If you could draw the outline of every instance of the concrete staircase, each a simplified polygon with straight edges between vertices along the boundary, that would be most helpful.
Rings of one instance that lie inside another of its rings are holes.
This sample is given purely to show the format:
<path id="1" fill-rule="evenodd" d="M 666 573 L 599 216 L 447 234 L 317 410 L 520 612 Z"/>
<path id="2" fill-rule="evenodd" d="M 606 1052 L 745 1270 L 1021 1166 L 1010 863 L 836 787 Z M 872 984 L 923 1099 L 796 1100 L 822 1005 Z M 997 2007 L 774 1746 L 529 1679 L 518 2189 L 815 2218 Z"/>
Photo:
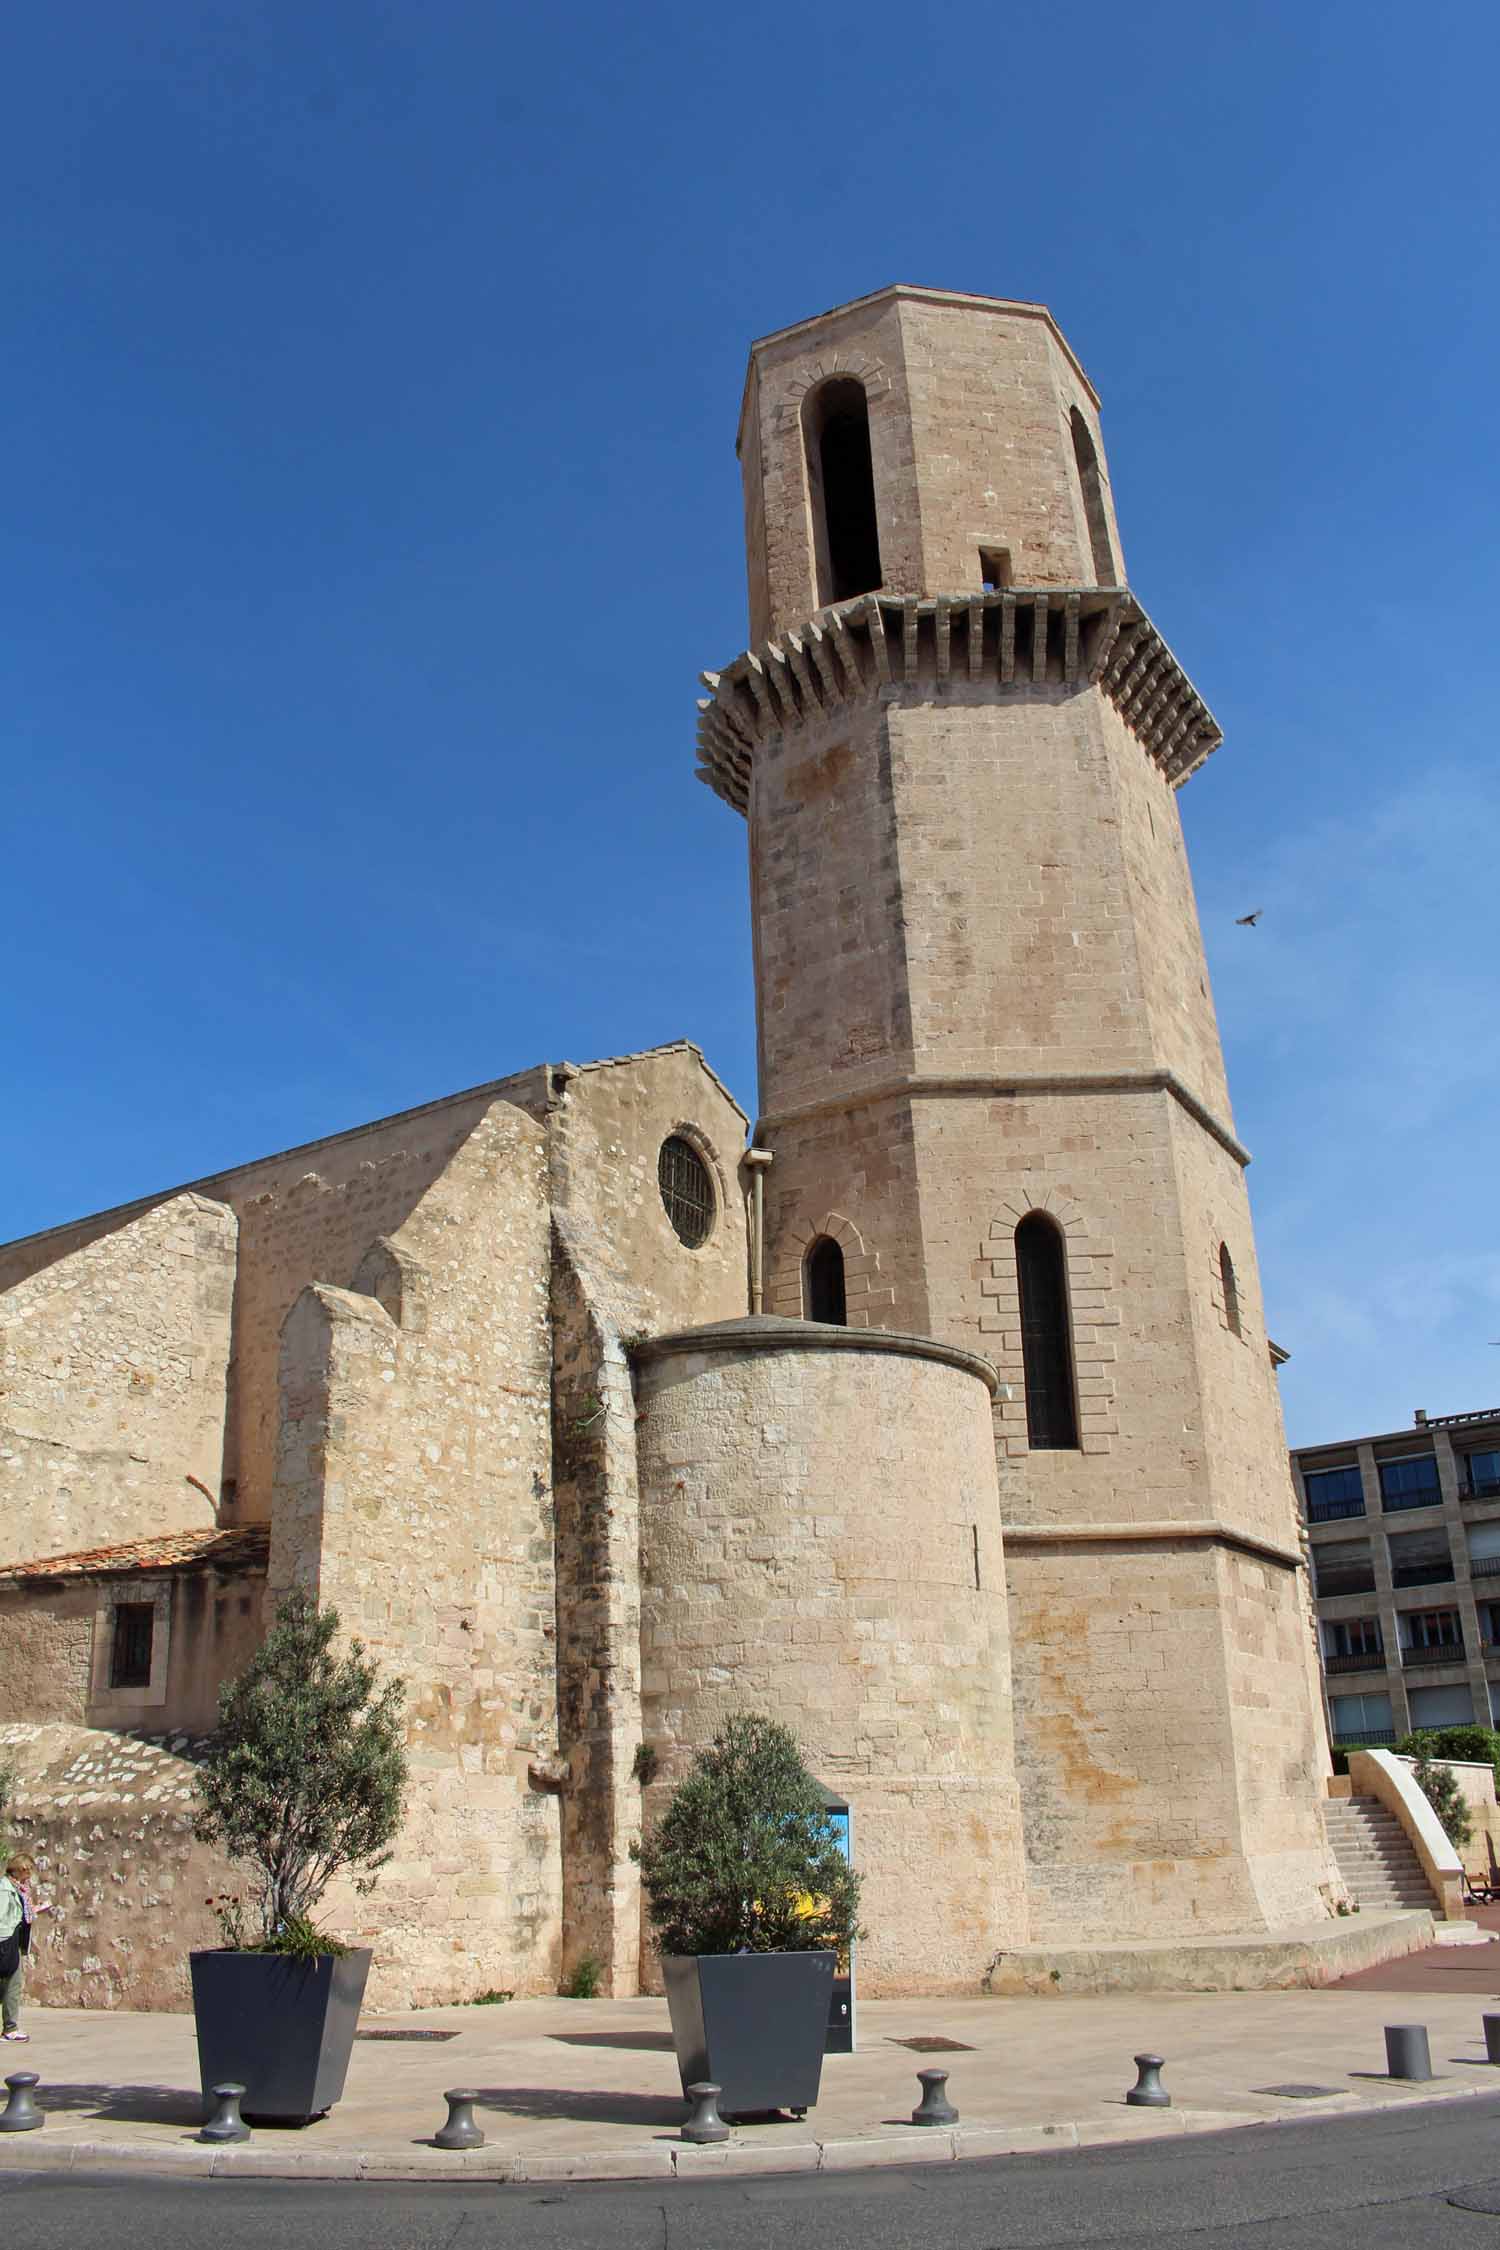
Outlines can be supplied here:
<path id="1" fill-rule="evenodd" d="M 1397 1818 L 1374 1796 L 1327 1800 L 1323 1807 L 1326 1829 L 1338 1867 L 1352 1898 L 1366 1911 L 1413 1909 L 1440 1910 L 1411 1843 Z"/>

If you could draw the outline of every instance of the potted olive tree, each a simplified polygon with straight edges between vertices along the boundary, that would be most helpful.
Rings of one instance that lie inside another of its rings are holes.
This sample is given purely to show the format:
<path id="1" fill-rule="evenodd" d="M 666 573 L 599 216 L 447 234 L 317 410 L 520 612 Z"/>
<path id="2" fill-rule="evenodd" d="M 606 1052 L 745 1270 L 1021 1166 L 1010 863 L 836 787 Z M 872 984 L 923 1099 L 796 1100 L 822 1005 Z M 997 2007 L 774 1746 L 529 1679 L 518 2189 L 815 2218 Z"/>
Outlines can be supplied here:
<path id="1" fill-rule="evenodd" d="M 340 2099 L 371 1958 L 316 1926 L 312 1914 L 336 1874 L 356 1873 L 356 1890 L 371 1890 L 402 1819 L 407 1770 L 401 1723 L 404 1683 L 379 1680 L 358 1639 L 335 1655 L 339 1616 L 297 1593 L 281 1604 L 272 1630 L 243 1673 L 219 1691 L 219 1724 L 199 1771 L 195 1833 L 246 1866 L 248 1896 L 214 1900 L 225 1944 L 189 1957 L 203 2094 L 226 2079 L 245 2085 L 244 2113 L 265 2120 L 304 2124 Z"/>
<path id="2" fill-rule="evenodd" d="M 719 2084 L 721 2111 L 741 2115 L 786 2109 L 800 2115 L 817 2101 L 836 1962 L 860 1934 L 856 1924 L 859 1882 L 840 1848 L 836 1828 L 787 1728 L 764 1716 L 731 1717 L 674 1793 L 655 1831 L 637 1848 L 642 1880 L 662 1965 L 682 2089 L 705 2079 Z"/>

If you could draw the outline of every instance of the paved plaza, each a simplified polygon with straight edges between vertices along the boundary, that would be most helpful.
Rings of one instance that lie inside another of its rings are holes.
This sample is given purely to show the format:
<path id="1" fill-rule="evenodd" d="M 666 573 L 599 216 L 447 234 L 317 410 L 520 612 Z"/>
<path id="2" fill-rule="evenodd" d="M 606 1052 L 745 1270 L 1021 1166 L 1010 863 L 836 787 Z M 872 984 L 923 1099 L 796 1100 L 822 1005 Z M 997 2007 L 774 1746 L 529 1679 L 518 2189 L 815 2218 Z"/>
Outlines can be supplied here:
<path id="1" fill-rule="evenodd" d="M 191 2017 L 30 2009 L 31 2045 L 5 2048 L 5 2068 L 37 2070 L 46 2128 L 0 2141 L 0 2168 L 142 2166 L 180 2171 L 296 2177 L 592 2179 L 841 2168 L 1081 2146 L 1494 2092 L 1497 2074 L 1485 2061 L 1481 2014 L 1500 2005 L 1500 1947 L 1440 1948 L 1400 1964 L 1396 1990 L 1354 1984 L 1317 1990 L 1019 1999 L 887 2000 L 861 2007 L 858 2053 L 827 2058 L 820 2102 L 805 2121 L 738 2126 L 728 2147 L 692 2149 L 678 2138 L 683 2114 L 664 2001 L 531 2000 L 364 2018 L 343 2102 L 306 2129 L 257 2129 L 249 2143 L 215 2151 L 194 2140 L 201 2113 Z M 1386 2079 L 1383 2025 L 1394 2020 L 1428 2025 L 1436 2081 L 1420 2088 Z M 432 2147 L 447 2087 L 475 2087 L 487 2147 L 461 2156 Z M 961 2122 L 953 2131 L 911 2128 L 920 2067 L 946 2066 Z M 1139 2050 L 1163 2054 L 1171 2111 L 1134 2110 L 1122 2100 Z M 1291 2084 L 1327 2090 L 1302 2099 L 1269 2090 Z M 956 2043 L 933 2053 L 903 2043 L 934 2038 Z"/>

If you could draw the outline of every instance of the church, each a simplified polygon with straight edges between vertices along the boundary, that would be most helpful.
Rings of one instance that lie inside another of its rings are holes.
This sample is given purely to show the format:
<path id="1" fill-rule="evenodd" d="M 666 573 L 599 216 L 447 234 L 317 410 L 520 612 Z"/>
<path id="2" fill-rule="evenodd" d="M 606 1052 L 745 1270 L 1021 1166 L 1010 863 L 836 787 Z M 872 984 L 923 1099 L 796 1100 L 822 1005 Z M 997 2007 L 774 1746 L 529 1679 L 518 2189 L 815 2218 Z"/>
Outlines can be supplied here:
<path id="1" fill-rule="evenodd" d="M 860 1985 L 869 1994 L 1025 1989 L 1083 1950 L 1320 1931 L 1346 1903 L 1320 1816 L 1328 1766 L 1304 1562 L 1236 1136 L 1176 801 L 1220 731 L 1128 582 L 1093 387 L 1044 306 L 896 285 L 756 342 L 740 411 L 750 645 L 702 680 L 697 775 L 747 827 L 761 1114 L 748 1120 L 693 1043 L 579 1064 L 555 1061 L 0 1248 L 0 1761 L 16 1769 L 14 1817 L 60 1906 L 37 1997 L 71 2005 L 183 2007 L 188 1945 L 215 1941 L 206 1897 L 233 1879 L 190 1835 L 193 1750 L 285 1591 L 306 1587 L 407 1684 L 412 1795 L 396 1858 L 370 1897 L 331 1896 L 329 1926 L 375 1949 L 372 1999 L 407 2005 L 553 1990 L 590 1959 L 613 1995 L 654 1988 L 631 1845 L 726 1714 L 758 1709 L 783 1719 L 851 1820 L 865 1885 Z"/>

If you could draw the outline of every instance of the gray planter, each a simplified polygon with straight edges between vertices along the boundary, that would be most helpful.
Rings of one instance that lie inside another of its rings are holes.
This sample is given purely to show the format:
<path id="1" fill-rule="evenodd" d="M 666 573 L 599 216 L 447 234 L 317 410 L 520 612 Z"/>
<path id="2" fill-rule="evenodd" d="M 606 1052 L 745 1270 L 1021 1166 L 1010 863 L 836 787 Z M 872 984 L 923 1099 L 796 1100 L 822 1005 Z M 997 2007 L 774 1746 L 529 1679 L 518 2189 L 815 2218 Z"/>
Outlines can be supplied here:
<path id="1" fill-rule="evenodd" d="M 797 1953 L 664 1957 L 662 1964 L 676 2054 L 684 2095 L 691 2084 L 709 2080 L 720 2087 L 720 2114 L 744 2115 L 785 2108 L 799 2114 L 816 2105 L 837 1956 L 830 1950 Z"/>
<path id="2" fill-rule="evenodd" d="M 371 1959 L 368 1948 L 341 1956 L 321 1955 L 307 1961 L 274 1954 L 222 1951 L 193 1952 L 190 1963 L 201 2081 L 206 2105 L 215 2084 L 232 2081 L 245 2085 L 242 2109 L 247 2118 L 286 2124 L 304 2124 L 331 2108 L 341 2097 Z"/>

